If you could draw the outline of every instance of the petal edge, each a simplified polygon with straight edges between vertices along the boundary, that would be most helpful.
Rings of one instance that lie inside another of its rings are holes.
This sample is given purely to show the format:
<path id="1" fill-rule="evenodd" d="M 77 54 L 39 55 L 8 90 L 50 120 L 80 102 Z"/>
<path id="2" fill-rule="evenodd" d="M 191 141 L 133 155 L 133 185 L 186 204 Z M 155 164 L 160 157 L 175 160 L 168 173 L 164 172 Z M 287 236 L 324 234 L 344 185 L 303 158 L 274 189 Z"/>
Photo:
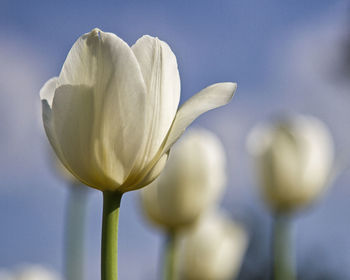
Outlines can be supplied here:
<path id="1" fill-rule="evenodd" d="M 227 82 L 225 83 L 217 83 L 207 87 L 199 92 L 193 96 L 183 104 L 177 113 L 164 146 L 161 154 L 168 152 L 171 147 L 184 132 L 187 127 L 199 116 L 204 113 L 208 111 L 222 106 L 227 104 L 232 98 L 234 94 L 238 84 L 234 83 Z"/>

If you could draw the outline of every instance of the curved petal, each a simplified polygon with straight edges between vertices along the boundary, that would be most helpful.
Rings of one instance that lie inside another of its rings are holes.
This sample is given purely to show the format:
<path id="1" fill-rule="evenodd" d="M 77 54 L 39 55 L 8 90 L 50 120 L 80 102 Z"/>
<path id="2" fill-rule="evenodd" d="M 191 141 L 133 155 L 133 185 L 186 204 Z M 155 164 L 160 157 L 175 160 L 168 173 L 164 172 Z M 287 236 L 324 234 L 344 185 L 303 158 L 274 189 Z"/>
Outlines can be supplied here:
<path id="1" fill-rule="evenodd" d="M 146 140 L 145 126 L 146 88 L 138 62 L 132 50 L 123 40 L 111 33 L 106 33 L 94 28 L 91 32 L 81 36 L 73 46 L 68 55 L 58 79 L 58 87 L 68 85 L 72 88 L 65 87 L 65 100 L 59 104 L 66 104 L 72 110 L 80 110 L 81 103 L 89 107 L 83 109 L 89 111 L 90 115 L 86 114 L 85 118 L 90 121 L 90 127 L 87 133 L 89 139 L 94 159 L 91 155 L 89 160 L 92 160 L 106 172 L 107 177 L 112 178 L 121 185 L 132 169 Z M 71 114 L 64 108 L 59 108 L 65 112 L 61 115 Z M 70 148 L 68 152 L 75 152 Z M 63 120 L 56 119 L 58 123 Z M 81 116 L 73 116 L 81 119 Z M 71 121 L 66 118 L 66 122 Z"/>
<path id="2" fill-rule="evenodd" d="M 157 38 L 149 36 L 143 36 L 131 47 L 134 53 L 140 66 L 147 90 L 147 123 L 147 131 L 148 139 L 145 148 L 145 153 L 147 156 L 143 164 L 147 164 L 155 155 L 159 150 L 170 128 L 176 114 L 180 97 L 180 81 L 177 63 L 175 55 L 167 44 Z"/>
<path id="3" fill-rule="evenodd" d="M 56 88 L 58 78 L 54 77 L 47 81 L 41 89 L 40 92 L 40 96 L 42 104 L 42 115 L 44 127 L 46 134 L 51 145 L 55 151 L 57 155 L 61 160 L 64 165 L 67 165 L 62 155 L 62 152 L 59 143 L 57 139 L 53 121 L 52 112 L 52 104 Z"/>
<path id="4" fill-rule="evenodd" d="M 105 166 L 101 166 L 96 157 L 95 139 L 93 135 L 94 111 L 94 95 L 92 89 L 82 85 L 78 86 L 68 85 L 64 85 L 56 89 L 52 107 L 51 120 L 52 127 L 50 132 L 55 138 L 55 151 L 59 150 L 58 156 L 68 170 L 79 179 L 86 184 L 101 190 L 114 190 L 118 185 L 117 179 L 108 175 L 109 168 Z"/>
<path id="5" fill-rule="evenodd" d="M 228 83 L 220 83 L 214 84 L 204 89 L 192 97 L 184 103 L 177 113 L 174 121 L 164 146 L 161 154 L 166 153 L 180 136 L 181 136 L 187 127 L 200 115 L 205 112 L 210 110 L 224 105 L 228 103 L 232 98 L 237 87 L 236 83 Z"/>

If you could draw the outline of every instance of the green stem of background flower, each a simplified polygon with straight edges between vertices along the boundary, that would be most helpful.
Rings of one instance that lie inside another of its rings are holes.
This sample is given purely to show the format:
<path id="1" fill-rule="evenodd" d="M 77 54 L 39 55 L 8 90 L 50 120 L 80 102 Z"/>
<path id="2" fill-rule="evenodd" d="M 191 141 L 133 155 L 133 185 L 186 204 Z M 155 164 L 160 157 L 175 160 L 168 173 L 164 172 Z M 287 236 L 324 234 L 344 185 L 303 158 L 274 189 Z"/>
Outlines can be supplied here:
<path id="1" fill-rule="evenodd" d="M 169 231 L 167 234 L 166 238 L 165 247 L 165 256 L 164 275 L 164 279 L 167 280 L 175 280 L 176 278 L 176 236 L 175 231 Z"/>
<path id="2" fill-rule="evenodd" d="M 290 228 L 291 224 L 290 218 L 286 215 L 282 214 L 276 214 L 274 221 L 273 230 L 273 280 L 295 280 L 296 278 L 295 270 L 294 265 L 294 258 L 293 249 L 291 237 L 291 232 Z"/>
<path id="3" fill-rule="evenodd" d="M 101 254 L 101 280 L 118 280 L 118 263 L 117 259 L 118 253 L 118 231 L 119 211 L 122 193 L 116 192 L 109 192 L 105 191 L 103 194 L 103 210 L 102 231 Z"/>
<path id="4" fill-rule="evenodd" d="M 65 271 L 67 280 L 84 280 L 84 248 L 85 218 L 87 195 L 87 191 L 86 187 L 81 185 L 77 183 L 73 183 L 69 190 L 68 199 L 66 207 L 66 216 L 65 239 Z"/>

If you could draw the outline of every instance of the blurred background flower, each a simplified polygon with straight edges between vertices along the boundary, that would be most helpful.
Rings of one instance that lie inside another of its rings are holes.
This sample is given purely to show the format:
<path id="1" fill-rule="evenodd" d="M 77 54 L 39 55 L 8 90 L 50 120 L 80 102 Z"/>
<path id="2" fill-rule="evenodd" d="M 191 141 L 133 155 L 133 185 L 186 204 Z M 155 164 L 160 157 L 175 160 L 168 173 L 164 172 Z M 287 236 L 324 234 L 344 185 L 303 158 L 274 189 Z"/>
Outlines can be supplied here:
<path id="1" fill-rule="evenodd" d="M 2 33 L 0 40 L 0 126 L 1 130 L 0 189 L 0 267 L 11 268 L 19 262 L 41 263 L 63 272 L 63 243 L 64 207 L 68 191 L 53 174 L 47 160 L 46 141 L 38 113 L 41 109 L 37 97 L 41 86 L 48 79 L 58 73 L 69 49 L 79 35 L 95 27 L 118 34 L 130 44 L 144 34 L 156 35 L 168 42 L 177 57 L 181 76 L 182 102 L 207 85 L 215 82 L 235 79 L 239 86 L 234 102 L 220 110 L 209 112 L 198 119 L 195 123 L 209 129 L 219 136 L 227 152 L 228 187 L 224 193 L 222 207 L 246 224 L 251 240 L 238 280 L 269 279 L 269 242 L 271 219 L 256 191 L 257 185 L 245 147 L 246 137 L 258 121 L 284 111 L 311 114 L 325 122 L 334 136 L 338 154 L 349 159 L 349 93 L 348 70 L 349 2 L 343 0 L 279 1 L 275 0 L 249 1 L 141 1 L 107 1 L 97 6 L 95 1 L 17 1 L 1 0 L 0 21 Z M 350 278 L 350 224 L 345 218 L 350 211 L 349 196 L 350 173 L 347 169 L 338 179 L 319 205 L 311 212 L 296 217 L 296 228 L 303 228 L 302 233 L 296 232 L 296 250 L 298 257 L 299 279 L 324 279 L 341 280 Z M 160 232 L 144 225 L 138 210 L 139 197 L 136 192 L 124 198 L 120 222 L 124 225 L 120 232 L 120 279 L 155 279 L 162 239 Z M 98 279 L 101 200 L 99 194 L 91 194 L 87 215 L 86 280 Z"/>
<path id="2" fill-rule="evenodd" d="M 273 123 L 267 123 L 258 125 L 249 136 L 247 145 L 250 152 L 254 158 L 261 188 L 261 192 L 269 207 L 275 212 L 289 213 L 309 205 L 323 193 L 333 174 L 334 164 L 334 150 L 332 137 L 327 127 L 320 121 L 314 117 L 308 116 L 296 115 L 277 120 Z"/>
<path id="3" fill-rule="evenodd" d="M 193 227 L 180 235 L 180 239 L 178 245 L 178 252 L 177 256 L 179 261 L 178 271 L 179 279 L 190 280 L 222 280 L 235 279 L 240 269 L 248 242 L 248 236 L 244 229 L 238 224 L 232 221 L 223 213 L 217 209 L 212 209 L 202 216 L 198 223 Z"/>
<path id="4" fill-rule="evenodd" d="M 219 200 L 224 190 L 224 186 L 226 181 L 226 163 L 225 152 L 219 139 L 212 132 L 202 129 L 190 129 L 183 137 L 175 147 L 171 150 L 167 166 L 162 174 L 152 183 L 141 191 L 141 200 L 143 211 L 150 220 L 167 231 L 176 231 L 181 229 L 194 223 L 202 213 L 211 209 Z"/>

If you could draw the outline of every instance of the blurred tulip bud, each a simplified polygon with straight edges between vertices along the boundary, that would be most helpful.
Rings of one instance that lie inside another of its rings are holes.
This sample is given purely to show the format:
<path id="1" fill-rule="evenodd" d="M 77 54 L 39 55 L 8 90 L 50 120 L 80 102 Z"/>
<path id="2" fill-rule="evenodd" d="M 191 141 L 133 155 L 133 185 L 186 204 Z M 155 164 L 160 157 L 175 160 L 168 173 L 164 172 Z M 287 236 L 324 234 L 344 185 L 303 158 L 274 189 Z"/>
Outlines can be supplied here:
<path id="1" fill-rule="evenodd" d="M 102 191 L 117 191 L 122 193 L 140 188 L 147 185 L 157 177 L 165 166 L 169 150 L 184 131 L 200 114 L 229 103 L 236 89 L 236 83 L 218 83 L 204 89 L 190 99 L 178 110 L 180 95 L 180 81 L 176 57 L 166 42 L 150 36 L 143 36 L 131 47 L 115 34 L 102 31 L 96 28 L 81 36 L 72 47 L 63 65 L 60 75 L 49 80 L 40 91 L 42 105 L 44 126 L 48 138 L 59 159 L 74 176 L 85 184 Z"/>
<path id="2" fill-rule="evenodd" d="M 307 116 L 295 116 L 294 118 L 272 124 L 260 125 L 256 127 L 248 137 L 248 149 L 255 158 L 263 192 L 264 197 L 273 210 L 279 212 L 288 212 L 311 203 L 322 193 L 330 178 L 332 168 L 334 159 L 334 150 L 332 138 L 330 133 L 326 126 L 319 120 L 313 117 Z"/>
<path id="3" fill-rule="evenodd" d="M 193 223 L 200 215 L 205 210 L 215 204 L 222 194 L 226 180 L 225 167 L 226 163 L 225 154 L 220 140 L 212 133 L 206 130 L 200 129 L 191 129 L 173 149 L 170 155 L 167 166 L 159 178 L 142 190 L 141 195 L 142 205 L 146 214 L 150 220 L 168 230 L 172 230 Z"/>
<path id="4" fill-rule="evenodd" d="M 244 257 L 248 242 L 248 238 L 247 234 L 243 228 L 229 219 L 222 213 L 217 210 L 202 216 L 196 226 L 180 235 L 178 246 L 177 256 L 179 261 L 179 271 L 180 279 L 189 280 L 225 280 L 232 279 L 238 275 Z"/>

